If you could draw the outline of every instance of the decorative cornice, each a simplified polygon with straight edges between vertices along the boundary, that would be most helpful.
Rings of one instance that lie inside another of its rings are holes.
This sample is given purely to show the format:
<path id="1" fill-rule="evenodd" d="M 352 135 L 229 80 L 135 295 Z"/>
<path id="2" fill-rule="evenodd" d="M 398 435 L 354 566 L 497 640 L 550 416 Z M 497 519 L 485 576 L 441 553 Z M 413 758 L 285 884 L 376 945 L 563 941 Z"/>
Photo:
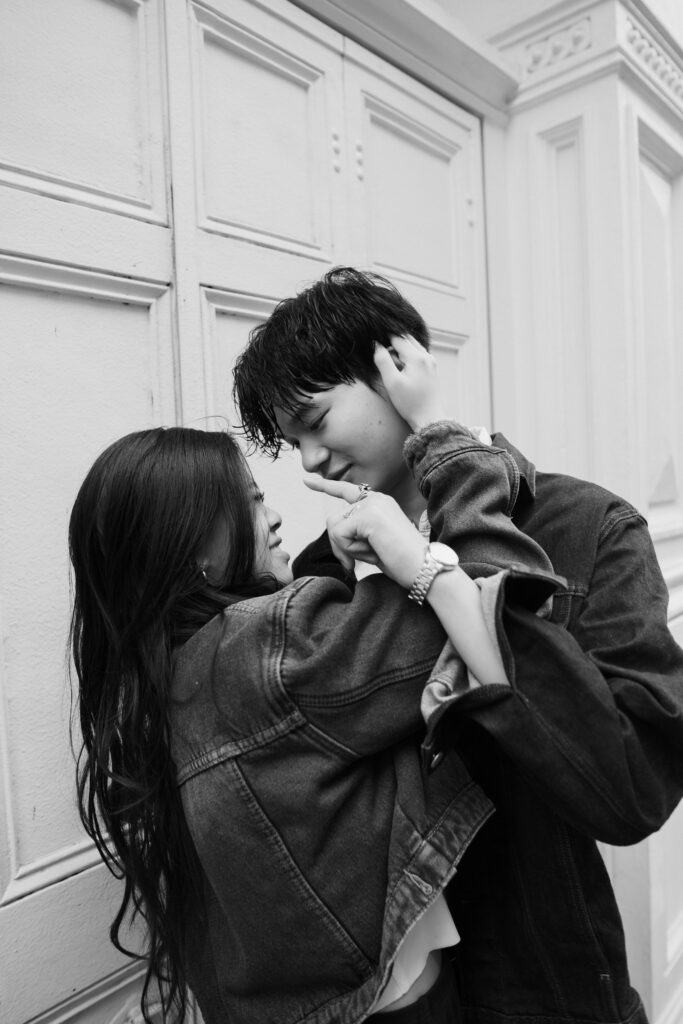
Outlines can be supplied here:
<path id="1" fill-rule="evenodd" d="M 523 66 L 524 75 L 528 77 L 537 74 L 540 70 L 570 59 L 592 47 L 592 29 L 590 17 L 584 17 L 526 45 Z"/>
<path id="2" fill-rule="evenodd" d="M 580 84 L 608 75 L 619 75 L 640 91 L 649 92 L 652 100 L 665 103 L 679 120 L 683 112 L 683 45 L 653 15 L 642 0 L 563 0 L 499 33 L 490 40 L 517 64 L 521 78 L 519 92 L 511 104 L 514 110 L 539 103 L 553 95 L 572 90 Z"/>

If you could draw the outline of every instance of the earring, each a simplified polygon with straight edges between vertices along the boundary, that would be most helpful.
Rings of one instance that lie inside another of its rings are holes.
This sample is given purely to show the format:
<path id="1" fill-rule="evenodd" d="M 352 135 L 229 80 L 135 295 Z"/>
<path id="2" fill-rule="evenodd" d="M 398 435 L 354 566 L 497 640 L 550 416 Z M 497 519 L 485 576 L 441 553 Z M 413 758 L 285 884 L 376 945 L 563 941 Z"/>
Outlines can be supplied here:
<path id="1" fill-rule="evenodd" d="M 202 566 L 198 566 L 199 571 L 205 582 L 208 582 L 208 576 L 207 578 L 206 568 Z"/>

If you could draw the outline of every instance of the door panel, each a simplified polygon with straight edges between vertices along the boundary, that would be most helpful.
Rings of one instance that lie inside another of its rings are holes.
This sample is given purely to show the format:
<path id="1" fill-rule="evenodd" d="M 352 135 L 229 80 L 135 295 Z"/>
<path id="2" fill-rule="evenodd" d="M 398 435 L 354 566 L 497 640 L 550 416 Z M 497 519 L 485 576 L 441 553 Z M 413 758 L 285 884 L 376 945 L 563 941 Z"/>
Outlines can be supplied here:
<path id="1" fill-rule="evenodd" d="M 344 74 L 348 139 L 355 157 L 350 182 L 350 209 L 355 216 L 355 260 L 391 278 L 423 314 L 433 335 L 436 356 L 443 368 L 444 393 L 453 416 L 468 422 L 490 422 L 481 185 L 481 152 L 478 120 L 349 41 L 345 42 Z"/>
<path id="2" fill-rule="evenodd" d="M 327 261 L 331 258 L 334 177 L 330 112 L 339 106 L 339 56 L 334 47 L 337 37 L 320 41 L 250 4 L 222 0 L 218 14 L 193 5 L 195 121 L 196 125 L 198 228 L 263 246 L 269 246 Z"/>
<path id="3" fill-rule="evenodd" d="M 0 626 L 3 644 L 0 665 L 0 737 L 4 782 L 4 813 L 0 822 L 0 960 L 7 975 L 2 1019 L 19 1024 L 80 988 L 95 983 L 124 963 L 107 941 L 107 927 L 112 915 L 111 887 L 95 853 L 85 839 L 75 812 L 73 758 L 69 740 L 70 697 L 64 670 L 69 610 L 67 523 L 76 490 L 95 455 L 117 436 L 173 417 L 173 360 L 167 341 L 170 334 L 170 307 L 166 287 L 6 256 L 0 262 L 0 313 L 5 328 L 0 377 L 0 475 L 7 484 L 0 494 Z M 109 892 L 105 908 L 100 895 Z"/>
<path id="4" fill-rule="evenodd" d="M 46 5 L 38 0 L 7 0 L 1 13 L 0 62 L 3 70 L 0 97 L 0 181 L 22 188 L 151 221 L 166 222 L 158 0 L 147 0 L 143 3 L 122 3 L 117 0 L 64 0 Z"/>

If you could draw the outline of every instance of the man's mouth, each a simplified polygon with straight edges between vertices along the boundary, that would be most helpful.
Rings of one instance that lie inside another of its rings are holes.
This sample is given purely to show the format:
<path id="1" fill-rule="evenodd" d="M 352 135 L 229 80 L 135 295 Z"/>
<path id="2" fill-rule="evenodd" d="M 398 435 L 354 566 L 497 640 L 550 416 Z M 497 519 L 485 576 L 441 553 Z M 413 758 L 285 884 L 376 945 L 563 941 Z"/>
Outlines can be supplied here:
<path id="1" fill-rule="evenodd" d="M 352 468 L 352 464 L 348 464 L 340 469 L 333 472 L 327 473 L 325 478 L 329 480 L 339 481 L 345 479 L 347 474 Z"/>

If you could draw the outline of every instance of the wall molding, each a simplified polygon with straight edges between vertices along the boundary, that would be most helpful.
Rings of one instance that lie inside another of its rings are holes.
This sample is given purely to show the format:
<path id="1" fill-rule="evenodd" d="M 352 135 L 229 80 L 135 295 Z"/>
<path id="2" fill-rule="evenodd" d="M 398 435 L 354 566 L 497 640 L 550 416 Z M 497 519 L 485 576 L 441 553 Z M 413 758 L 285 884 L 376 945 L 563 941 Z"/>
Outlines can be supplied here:
<path id="1" fill-rule="evenodd" d="M 90 840 L 84 840 L 51 853 L 15 870 L 11 880 L 0 898 L 0 907 L 5 906 L 98 865 L 102 864 L 99 854 Z"/>
<path id="2" fill-rule="evenodd" d="M 107 1014 L 107 1024 L 137 1024 L 141 1017 L 132 1005 L 134 996 L 125 996 L 125 990 L 134 986 L 140 986 L 145 972 L 138 963 L 132 963 L 102 979 L 91 986 L 79 992 L 31 1020 L 31 1024 L 68 1024 L 89 1010 L 113 998 L 120 999 L 123 1005 L 114 1011 L 113 1017 Z M 135 1002 L 139 1003 L 139 996 Z M 97 1018 L 103 1020 L 101 1015 Z"/>
<path id="3" fill-rule="evenodd" d="M 35 260 L 0 252 L 0 284 L 79 295 L 109 301 L 149 307 L 169 290 L 171 283 L 124 277 L 51 262 Z"/>
<path id="4" fill-rule="evenodd" d="M 677 965 L 683 956 L 683 909 L 681 909 L 669 926 L 667 930 L 666 940 L 667 960 L 667 973 L 670 973 Z"/>
<path id="5" fill-rule="evenodd" d="M 214 355 L 216 343 L 216 316 L 226 316 L 241 317 L 251 320 L 263 321 L 269 317 L 279 299 L 270 296 L 202 286 L 202 348 L 204 392 L 204 405 L 207 416 L 223 419 L 222 414 L 215 413 L 214 396 L 211 386 L 216 374 Z"/>
<path id="6" fill-rule="evenodd" d="M 203 293 L 207 306 L 213 308 L 217 313 L 265 320 L 272 312 L 279 299 L 275 297 L 208 287 L 204 287 Z"/>
<path id="7" fill-rule="evenodd" d="M 679 1024 L 683 1018 L 683 984 L 681 984 L 668 1001 L 662 1012 L 657 1015 L 656 1020 L 656 1024 Z"/>
<path id="8" fill-rule="evenodd" d="M 52 198 L 85 206 L 163 226 L 168 226 L 168 218 L 165 210 L 148 198 L 140 198 L 100 188 L 94 185 L 12 163 L 0 162 L 0 184 Z"/>
<path id="9" fill-rule="evenodd" d="M 450 353 L 457 353 L 470 340 L 468 336 L 443 329 L 430 328 L 431 348 L 440 351 L 444 351 Z"/>

